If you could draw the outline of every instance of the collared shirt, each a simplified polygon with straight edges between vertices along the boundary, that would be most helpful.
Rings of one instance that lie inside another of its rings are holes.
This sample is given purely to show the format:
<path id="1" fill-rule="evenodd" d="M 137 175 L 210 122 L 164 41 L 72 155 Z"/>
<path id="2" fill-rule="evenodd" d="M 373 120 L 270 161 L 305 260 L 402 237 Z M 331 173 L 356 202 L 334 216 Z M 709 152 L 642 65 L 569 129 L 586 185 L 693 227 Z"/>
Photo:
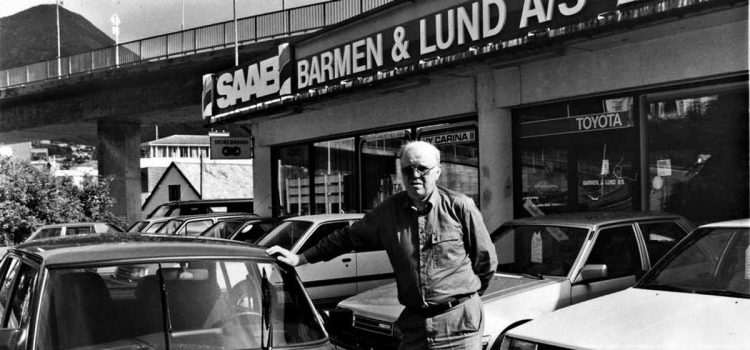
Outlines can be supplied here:
<path id="1" fill-rule="evenodd" d="M 485 290 L 497 266 L 496 253 L 479 211 L 470 198 L 456 192 L 439 187 L 429 196 L 424 212 L 418 212 L 405 191 L 393 195 L 354 225 L 337 231 L 322 240 L 316 245 L 303 253 L 309 263 L 332 259 L 341 254 L 353 251 L 369 251 L 385 249 L 394 270 L 398 288 L 398 301 L 407 307 L 418 308 L 444 303 L 456 296 Z"/>

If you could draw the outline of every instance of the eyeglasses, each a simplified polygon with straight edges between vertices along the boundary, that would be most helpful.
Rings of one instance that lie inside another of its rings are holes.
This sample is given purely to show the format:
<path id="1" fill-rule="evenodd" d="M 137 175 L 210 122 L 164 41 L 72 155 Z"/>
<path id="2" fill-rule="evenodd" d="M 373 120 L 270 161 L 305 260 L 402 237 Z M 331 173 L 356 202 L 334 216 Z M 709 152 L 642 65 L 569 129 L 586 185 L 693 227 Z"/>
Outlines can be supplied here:
<path id="1" fill-rule="evenodd" d="M 402 168 L 401 169 L 402 174 L 405 176 L 409 177 L 413 176 L 415 172 L 418 174 L 418 177 L 423 177 L 429 174 L 431 170 L 432 170 L 438 166 L 436 165 L 434 166 L 429 168 L 425 166 L 421 165 L 417 166 L 406 166 Z"/>

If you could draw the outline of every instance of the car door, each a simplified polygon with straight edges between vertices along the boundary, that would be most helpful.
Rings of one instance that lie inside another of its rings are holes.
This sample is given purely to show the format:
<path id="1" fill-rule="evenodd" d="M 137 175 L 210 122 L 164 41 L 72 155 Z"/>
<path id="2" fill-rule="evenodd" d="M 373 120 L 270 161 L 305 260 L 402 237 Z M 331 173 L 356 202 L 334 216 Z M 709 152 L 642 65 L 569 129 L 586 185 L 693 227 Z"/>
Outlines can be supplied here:
<path id="1" fill-rule="evenodd" d="M 198 220 L 191 220 L 186 222 L 183 227 L 175 234 L 185 236 L 196 236 L 212 225 L 215 222 L 211 219 L 202 219 Z"/>
<path id="2" fill-rule="evenodd" d="M 385 250 L 377 250 L 379 251 L 357 252 L 356 255 L 357 270 L 356 268 L 357 281 L 356 294 L 394 281 L 394 275 L 392 266 Z"/>
<path id="3" fill-rule="evenodd" d="M 312 300 L 317 304 L 326 304 L 356 294 L 356 255 L 352 251 L 329 260 L 312 264 L 307 264 L 297 267 L 298 274 Z M 313 228 L 312 232 L 304 237 L 296 246 L 301 247 L 294 253 L 301 253 L 315 245 L 323 238 L 341 228 L 348 226 L 350 221 L 340 221 L 323 223 Z"/>
<path id="4" fill-rule="evenodd" d="M 665 221 L 654 221 L 638 223 L 637 226 L 645 245 L 647 253 L 647 259 L 649 268 L 655 264 L 668 251 L 684 237 L 688 234 L 688 231 L 676 221 L 669 220 Z"/>
<path id="5" fill-rule="evenodd" d="M 28 339 L 31 320 L 31 308 L 33 304 L 34 293 L 38 272 L 38 267 L 24 262 L 14 257 L 9 257 L 4 260 L 0 269 L 2 276 L 0 283 L 0 315 L 2 322 L 0 326 L 0 346 L 6 346 L 10 349 L 17 349 L 26 348 L 26 343 Z"/>
<path id="6" fill-rule="evenodd" d="M 585 265 L 602 264 L 607 266 L 607 276 L 602 279 L 574 284 L 571 293 L 571 300 L 573 304 L 625 289 L 633 285 L 636 280 L 635 274 L 644 269 L 644 265 L 633 224 L 601 228 L 595 235 L 595 241 L 585 260 Z"/>

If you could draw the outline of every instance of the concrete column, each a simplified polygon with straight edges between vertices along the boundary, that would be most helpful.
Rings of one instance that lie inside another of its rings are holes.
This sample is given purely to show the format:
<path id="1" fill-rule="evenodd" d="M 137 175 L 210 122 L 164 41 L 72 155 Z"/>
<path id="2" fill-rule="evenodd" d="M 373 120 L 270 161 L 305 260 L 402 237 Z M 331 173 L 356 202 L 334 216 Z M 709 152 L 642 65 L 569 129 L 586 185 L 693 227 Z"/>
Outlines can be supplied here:
<path id="1" fill-rule="evenodd" d="M 478 122 L 479 155 L 480 199 L 481 209 L 487 229 L 491 232 L 504 222 L 513 218 L 513 194 L 512 121 L 510 108 L 497 108 L 495 99 L 497 95 L 496 89 L 516 89 L 518 85 L 510 84 L 506 80 L 496 81 L 496 76 L 489 70 L 476 75 L 476 87 Z"/>
<path id="2" fill-rule="evenodd" d="M 114 176 L 110 189 L 111 195 L 115 200 L 115 204 L 112 210 L 116 215 L 125 217 L 127 221 L 131 223 L 141 218 L 141 192 L 140 169 L 140 145 L 141 141 L 140 130 L 140 125 L 100 120 L 97 122 L 98 146 L 98 169 L 100 176 Z"/>
<path id="3" fill-rule="evenodd" d="M 254 212 L 262 216 L 268 216 L 272 215 L 272 198 L 274 191 L 272 184 L 272 175 L 276 164 L 272 163 L 271 150 L 268 140 L 263 137 L 266 133 L 261 132 L 261 128 L 257 122 L 252 125 L 252 135 L 259 135 L 255 137 L 253 167 L 252 167 L 254 183 L 253 188 L 253 192 Z"/>

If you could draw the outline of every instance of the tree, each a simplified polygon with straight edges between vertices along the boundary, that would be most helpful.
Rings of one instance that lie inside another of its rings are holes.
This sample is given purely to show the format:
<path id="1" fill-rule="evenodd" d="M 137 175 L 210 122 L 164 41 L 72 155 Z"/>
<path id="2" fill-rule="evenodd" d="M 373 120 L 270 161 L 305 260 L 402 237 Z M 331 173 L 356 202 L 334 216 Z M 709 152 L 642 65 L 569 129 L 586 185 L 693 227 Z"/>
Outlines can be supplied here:
<path id="1" fill-rule="evenodd" d="M 109 188 L 112 178 L 86 177 L 80 186 L 76 186 L 71 177 L 55 177 L 46 170 L 39 170 L 26 161 L 3 156 L 0 160 L 0 234 L 0 243 L 7 245 L 20 243 L 41 225 L 68 222 L 104 221 L 120 226 L 124 224 L 124 219 L 116 216 L 110 210 L 114 202 L 109 193 Z"/>

